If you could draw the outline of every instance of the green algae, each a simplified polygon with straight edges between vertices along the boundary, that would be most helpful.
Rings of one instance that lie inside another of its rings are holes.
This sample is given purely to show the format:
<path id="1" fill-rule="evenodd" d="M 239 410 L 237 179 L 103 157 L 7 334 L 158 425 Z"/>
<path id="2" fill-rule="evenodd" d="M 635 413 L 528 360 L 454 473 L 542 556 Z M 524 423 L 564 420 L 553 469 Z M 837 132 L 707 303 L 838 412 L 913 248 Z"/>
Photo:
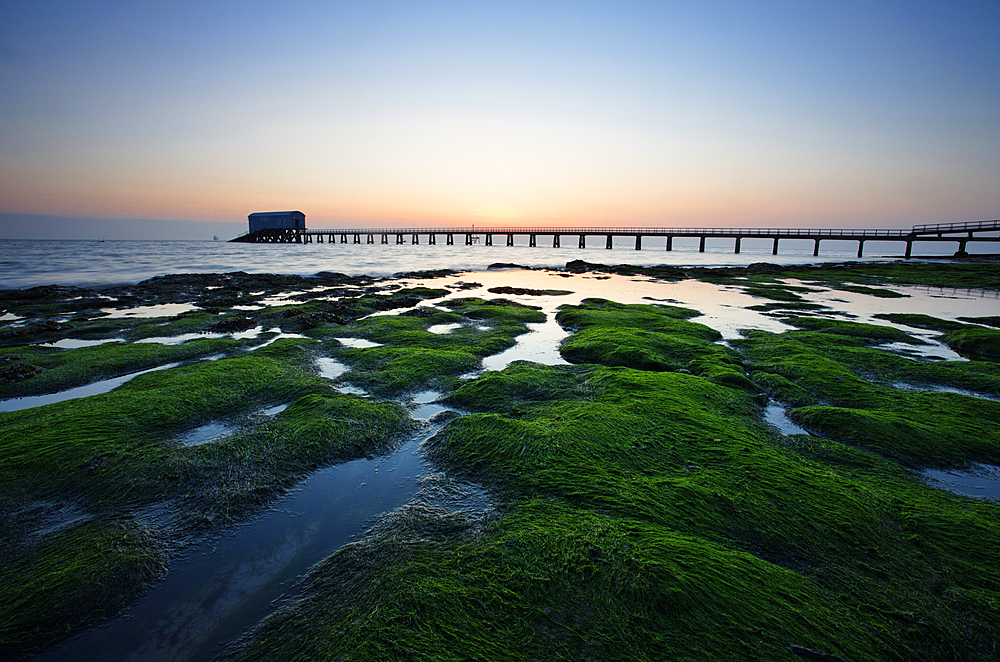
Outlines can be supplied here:
<path id="1" fill-rule="evenodd" d="M 352 373 L 344 379 L 374 394 L 386 397 L 399 396 L 406 393 L 434 387 L 440 387 L 444 384 L 443 377 L 460 375 L 478 369 L 481 365 L 480 357 L 464 351 L 415 348 L 385 347 L 375 347 L 360 349 L 344 349 L 337 356 L 352 368 Z"/>
<path id="2" fill-rule="evenodd" d="M 166 549 L 146 528 L 133 521 L 117 519 L 88 523 L 43 541 L 11 565 L 0 569 L 0 594 L 0 655 L 5 659 L 15 659 L 34 649 L 40 649 L 115 614 L 149 584 L 166 572 Z"/>
<path id="3" fill-rule="evenodd" d="M 992 358 L 1000 358 L 1000 330 L 978 327 L 967 327 L 962 329 L 951 331 L 941 336 L 941 340 L 957 351 Z"/>
<path id="4" fill-rule="evenodd" d="M 890 322 L 916 328 L 944 331 L 951 331 L 966 328 L 968 325 L 923 314 L 903 313 L 880 313 L 873 316 L 878 319 L 883 319 Z"/>
<path id="5" fill-rule="evenodd" d="M 991 393 L 999 373 L 984 361 L 923 363 L 874 348 L 864 333 L 789 331 L 779 349 L 756 337 L 732 353 L 679 314 L 680 327 L 647 312 L 591 304 L 594 310 L 568 311 L 569 327 L 593 335 L 586 364 L 546 367 L 522 362 L 475 380 L 455 381 L 460 366 L 510 345 L 525 323 L 544 320 L 540 312 L 493 300 L 445 301 L 448 309 L 410 318 L 377 316 L 343 325 L 333 319 L 302 327 L 302 314 L 332 314 L 320 305 L 294 316 L 254 314 L 322 341 L 281 341 L 247 356 L 275 362 L 232 403 L 194 415 L 173 401 L 225 376 L 213 371 L 163 383 L 164 420 L 137 417 L 129 422 L 150 449 L 169 448 L 162 456 L 136 445 L 131 475 L 110 455 L 90 455 L 75 471 L 125 486 L 124 494 L 72 493 L 45 486 L 17 501 L 45 496 L 78 500 L 99 515 L 91 524 L 72 529 L 95 539 L 122 511 L 167 497 L 182 501 L 190 526 L 220 527 L 258 508 L 307 468 L 385 449 L 410 423 L 401 407 L 337 393 L 313 374 L 312 357 L 330 354 L 352 365 L 354 378 L 373 365 L 372 393 L 397 394 L 428 386 L 457 387 L 447 402 L 477 413 L 454 420 L 431 445 L 437 463 L 486 484 L 499 507 L 482 517 L 413 506 L 386 519 L 362 542 L 346 547 L 309 574 L 301 598 L 265 623 L 235 657 L 297 659 L 792 659 L 795 646 L 853 659 L 995 659 L 998 603 L 996 507 L 942 494 L 915 482 L 901 465 L 990 457 L 995 411 L 978 409 L 964 396 L 905 400 L 887 381 L 951 385 Z M 152 537 L 140 535 L 108 553 L 106 570 L 73 568 L 71 582 L 89 590 L 106 582 L 93 604 L 117 591 L 109 610 L 44 619 L 44 608 L 59 598 L 37 587 L 50 561 L 0 566 L 1 586 L 34 585 L 27 593 L 0 590 L 0 598 L 42 609 L 11 631 L 32 630 L 33 643 L 53 641 L 119 605 L 162 570 L 162 546 Z M 763 425 L 752 392 L 761 387 L 807 412 L 823 407 L 868 411 L 891 440 L 888 450 L 802 435 L 779 439 Z M 198 422 L 248 416 L 259 407 L 279 402 L 292 404 L 271 421 L 242 428 L 222 442 L 183 448 L 171 440 Z M 936 413 L 945 428 L 956 417 L 970 420 L 954 434 L 982 437 L 982 447 L 933 448 L 898 454 L 899 430 L 929 424 Z M 640 340 L 644 352 L 669 335 L 688 344 L 654 351 L 690 373 L 634 370 L 642 363 L 628 358 L 618 367 L 602 367 L 621 328 Z M 30 558 L 59 561 L 73 539 L 60 532 L 30 550 Z M 336 336 L 364 337 L 386 346 L 356 350 L 340 347 Z M 780 360 L 788 351 L 805 360 L 803 372 Z M 898 412 L 903 407 L 928 408 L 927 421 Z M 449 334 L 428 333 L 429 324 L 461 324 Z M 436 372 L 419 368 L 420 358 L 444 361 Z M 68 417 L 59 424 L 70 437 L 77 433 Z M 742 373 L 752 367 L 755 385 Z"/>
<path id="6" fill-rule="evenodd" d="M 845 285 L 841 284 L 835 288 L 839 290 L 863 294 L 880 298 L 905 298 L 910 296 L 910 295 L 883 288 L 875 288 L 867 286 L 855 285 Z"/>
<path id="7" fill-rule="evenodd" d="M 670 371 L 684 370 L 708 379 L 753 392 L 757 388 L 744 376 L 740 356 L 730 348 L 715 343 L 723 337 L 715 329 L 687 320 L 699 314 L 691 309 L 673 306 L 642 304 L 625 305 L 601 299 L 586 299 L 578 306 L 561 306 L 555 318 L 563 327 L 576 331 L 560 346 L 560 354 L 569 361 L 576 363 L 594 363 L 609 366 L 626 366 L 641 370 Z"/>
<path id="8" fill-rule="evenodd" d="M 893 327 L 818 317 L 787 317 L 782 320 L 789 325 L 808 330 L 867 339 L 874 342 L 899 342 L 911 344 L 926 344 L 925 341 L 916 338 L 899 329 Z"/>
<path id="9" fill-rule="evenodd" d="M 962 464 L 972 460 L 1000 463 L 1000 435 L 995 424 L 1000 418 L 1000 403 L 954 393 L 906 391 L 862 377 L 870 362 L 878 365 L 881 350 L 827 342 L 808 332 L 777 334 L 760 331 L 752 331 L 732 343 L 747 356 L 752 379 L 772 396 L 794 407 L 788 416 L 805 428 L 840 441 L 858 444 L 904 464 L 925 466 Z M 913 369 L 922 381 L 932 381 L 935 377 L 949 379 L 948 372 L 961 373 L 962 367 L 953 363 L 936 371 Z M 900 374 L 906 372 L 906 358 L 889 359 L 886 353 L 881 363 Z M 978 373 L 982 381 L 995 385 L 995 373 Z M 965 379 L 974 379 L 978 374 L 974 373 Z"/>
<path id="10" fill-rule="evenodd" d="M 784 302 L 793 303 L 803 302 L 803 298 L 786 286 L 753 286 L 744 288 L 744 293 L 754 297 L 763 298 Z"/>
<path id="11" fill-rule="evenodd" d="M 16 354 L 21 362 L 39 369 L 38 373 L 29 379 L 14 383 L 0 384 L 0 399 L 51 393 L 171 363 L 194 360 L 245 346 L 245 342 L 223 338 L 196 340 L 177 345 L 162 345 L 155 343 L 106 343 L 102 345 L 69 349 L 58 349 L 39 345 L 25 346 L 9 349 L 0 349 L 0 358 Z"/>
<path id="12" fill-rule="evenodd" d="M 875 348 L 867 347 L 868 342 L 863 338 L 825 334 L 803 331 L 793 331 L 777 336 L 767 337 L 767 341 L 775 343 L 774 352 L 799 352 L 803 346 L 837 362 L 863 379 L 889 385 L 899 382 L 916 386 L 957 388 L 993 397 L 1000 396 L 1000 367 L 993 363 L 978 361 L 923 361 Z M 742 342 L 738 340 L 734 344 L 740 347 Z M 747 335 L 753 338 L 756 331 Z M 750 351 L 746 346 L 742 346 L 743 350 Z"/>
<path id="13" fill-rule="evenodd" d="M 750 396 L 689 375 L 602 367 L 546 367 L 521 364 L 482 378 L 489 386 L 464 385 L 455 395 L 466 405 L 485 395 L 482 412 L 453 420 L 432 442 L 436 460 L 483 483 L 501 502 L 500 512 L 482 519 L 440 514 L 413 507 L 395 514 L 359 543 L 348 546 L 317 567 L 305 581 L 302 596 L 264 622 L 232 659 L 335 659 L 345 654 L 355 659 L 783 659 L 791 645 L 851 659 L 991 659 L 996 654 L 997 594 L 995 505 L 970 503 L 911 481 L 904 471 L 860 450 L 806 452 L 777 445 L 758 422 Z M 834 447 L 836 443 L 816 440 L 808 446 Z"/>
<path id="14" fill-rule="evenodd" d="M 804 311 L 811 311 L 830 310 L 830 307 L 825 305 L 806 302 L 792 301 L 794 302 L 778 302 L 748 306 L 746 309 L 765 313 L 777 310 Z"/>
<path id="15" fill-rule="evenodd" d="M 545 322 L 546 316 L 539 308 L 518 303 L 511 300 L 501 298 L 486 300 L 474 296 L 443 301 L 440 305 L 468 318 L 488 322 L 508 322 L 534 323 Z"/>
<path id="16" fill-rule="evenodd" d="M 959 317 L 960 320 L 967 322 L 981 324 L 994 327 L 1000 327 L 1000 316 L 985 316 L 981 317 Z"/>
<path id="17" fill-rule="evenodd" d="M 750 394 L 683 373 L 633 369 L 645 364 L 632 359 L 633 367 L 513 365 L 460 386 L 447 400 L 475 413 L 455 419 L 431 441 L 436 462 L 483 483 L 501 503 L 499 512 L 481 519 L 405 507 L 374 529 L 363 542 L 345 547 L 311 572 L 301 597 L 265 621 L 232 656 L 235 660 L 340 658 L 365 659 L 787 659 L 794 652 L 858 659 L 995 659 L 998 649 L 997 507 L 944 494 L 920 484 L 891 459 L 833 440 L 797 435 L 775 444 Z M 884 363 L 899 374 L 918 362 L 866 346 L 876 342 L 851 326 L 849 335 L 799 330 L 780 335 L 754 332 L 738 344 L 777 395 L 811 403 L 820 398 L 916 407 L 934 415 L 964 416 L 980 428 L 953 436 L 988 436 L 995 419 L 958 394 L 907 394 L 863 379 L 823 351 L 832 347 L 860 362 L 877 352 L 895 358 Z M 560 310 L 560 322 L 576 331 L 567 342 L 591 331 L 694 332 L 674 325 L 690 313 L 593 301 Z M 614 357 L 614 348 L 594 343 L 593 358 Z M 607 344 L 621 342 L 621 334 L 604 333 Z M 967 451 L 990 455 L 994 447 Z"/>
<path id="18" fill-rule="evenodd" d="M 457 376 L 481 369 L 481 359 L 514 346 L 517 336 L 528 331 L 526 323 L 545 321 L 545 315 L 541 311 L 501 299 L 486 301 L 475 297 L 447 300 L 440 304 L 451 310 L 433 310 L 421 316 L 389 315 L 372 316 L 354 324 L 349 331 L 383 346 L 362 348 L 344 348 L 334 344 L 331 335 L 324 344 L 325 350 L 351 367 L 351 372 L 342 378 L 376 395 L 394 397 L 430 388 L 447 390 Z M 427 328 L 439 324 L 460 324 L 459 328 L 445 334 L 428 332 Z M 484 322 L 489 325 L 485 328 L 479 325 Z"/>
<path id="19" fill-rule="evenodd" d="M 0 603 L 16 606 L 30 600 L 34 606 L 22 614 L 4 613 L 0 625 L 6 646 L 30 651 L 73 633 L 126 605 L 147 582 L 162 572 L 162 553 L 147 535 L 129 538 L 130 544 L 105 544 L 91 529 L 113 521 L 133 532 L 136 510 L 166 501 L 178 503 L 178 528 L 159 532 L 175 546 L 201 530 L 217 530 L 253 513 L 315 467 L 388 449 L 411 425 L 407 411 L 397 404 L 372 402 L 337 392 L 313 373 L 309 340 L 282 340 L 249 354 L 144 374 L 106 394 L 0 415 L 0 488 L 0 512 L 8 514 L 40 499 L 71 503 L 97 519 L 29 545 L 15 562 L 0 567 Z M 291 401 L 291 405 L 271 421 L 237 426 L 237 432 L 218 442 L 185 448 L 176 440 L 182 432 L 214 420 L 254 422 L 254 413 L 267 405 Z M 80 534 L 89 537 L 78 562 L 54 569 Z M 91 561 L 102 554 L 100 564 Z"/>

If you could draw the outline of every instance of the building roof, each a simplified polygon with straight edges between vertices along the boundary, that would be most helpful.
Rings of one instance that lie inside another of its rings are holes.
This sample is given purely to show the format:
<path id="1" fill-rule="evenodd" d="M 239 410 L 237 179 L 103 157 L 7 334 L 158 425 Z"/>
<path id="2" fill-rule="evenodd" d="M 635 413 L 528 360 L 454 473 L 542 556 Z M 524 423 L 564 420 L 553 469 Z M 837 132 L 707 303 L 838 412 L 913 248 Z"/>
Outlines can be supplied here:
<path id="1" fill-rule="evenodd" d="M 304 217 L 304 213 L 300 211 L 275 211 L 271 212 L 258 212 L 249 214 L 249 217 L 267 216 L 278 215 L 289 215 L 296 214 L 300 215 Z"/>

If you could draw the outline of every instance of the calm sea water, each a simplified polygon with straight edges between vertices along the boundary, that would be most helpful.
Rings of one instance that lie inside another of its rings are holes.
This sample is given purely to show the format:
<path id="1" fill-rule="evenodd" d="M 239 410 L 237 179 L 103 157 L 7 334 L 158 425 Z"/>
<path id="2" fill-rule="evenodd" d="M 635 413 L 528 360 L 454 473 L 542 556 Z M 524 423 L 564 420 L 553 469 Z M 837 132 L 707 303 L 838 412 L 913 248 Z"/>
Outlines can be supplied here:
<path id="1" fill-rule="evenodd" d="M 326 270 L 351 275 L 387 276 L 410 271 L 448 268 L 465 271 L 477 271 L 499 262 L 535 267 L 561 267 L 575 259 L 608 264 L 699 266 L 732 266 L 764 261 L 781 264 L 797 264 L 858 259 L 856 242 L 824 241 L 819 258 L 812 255 L 812 241 L 782 240 L 777 257 L 771 254 L 771 240 L 744 240 L 741 254 L 734 254 L 732 239 L 709 239 L 706 252 L 698 252 L 697 239 L 675 239 L 674 250 L 668 252 L 651 240 L 638 252 L 626 237 L 610 251 L 604 248 L 602 238 L 600 247 L 582 249 L 571 247 L 455 245 L 307 244 L 269 245 L 203 241 L 164 241 L 0 240 L 0 289 L 19 288 L 53 284 L 93 287 L 129 283 L 168 273 L 217 273 L 237 271 L 309 275 Z M 902 244 L 895 242 L 866 242 L 865 259 L 901 257 Z"/>

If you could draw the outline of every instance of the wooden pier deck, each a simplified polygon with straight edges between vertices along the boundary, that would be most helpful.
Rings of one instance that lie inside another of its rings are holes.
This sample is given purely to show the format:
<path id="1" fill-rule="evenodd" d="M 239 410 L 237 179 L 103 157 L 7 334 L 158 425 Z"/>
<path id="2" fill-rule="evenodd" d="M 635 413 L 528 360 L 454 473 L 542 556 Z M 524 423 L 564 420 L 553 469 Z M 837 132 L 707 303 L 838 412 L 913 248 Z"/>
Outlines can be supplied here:
<path id="1" fill-rule="evenodd" d="M 586 248 L 588 238 L 602 238 L 606 249 L 611 249 L 616 236 L 634 239 L 635 250 L 642 250 L 644 239 L 663 238 L 665 251 L 672 251 L 674 238 L 699 238 L 699 252 L 705 252 L 707 238 L 729 238 L 734 240 L 734 253 L 740 253 L 743 239 L 767 239 L 772 241 L 772 253 L 777 255 L 780 239 L 810 240 L 814 242 L 813 256 L 818 256 L 821 242 L 825 240 L 858 241 L 858 258 L 863 257 L 865 242 L 874 241 L 905 242 L 905 257 L 911 257 L 914 245 L 947 242 L 957 242 L 956 255 L 964 255 L 969 243 L 984 242 L 1000 243 L 1000 219 L 957 223 L 917 225 L 908 230 L 854 229 L 736 228 L 566 227 L 536 227 L 394 228 L 306 229 L 278 237 L 244 235 L 232 241 L 291 243 L 341 243 L 366 244 L 402 244 L 406 243 L 436 245 L 440 239 L 445 245 L 455 245 L 456 238 L 465 245 L 498 245 L 515 246 L 515 237 L 527 237 L 529 247 L 537 246 L 539 237 L 550 238 L 554 249 L 561 246 L 563 237 L 576 237 L 578 248 Z"/>

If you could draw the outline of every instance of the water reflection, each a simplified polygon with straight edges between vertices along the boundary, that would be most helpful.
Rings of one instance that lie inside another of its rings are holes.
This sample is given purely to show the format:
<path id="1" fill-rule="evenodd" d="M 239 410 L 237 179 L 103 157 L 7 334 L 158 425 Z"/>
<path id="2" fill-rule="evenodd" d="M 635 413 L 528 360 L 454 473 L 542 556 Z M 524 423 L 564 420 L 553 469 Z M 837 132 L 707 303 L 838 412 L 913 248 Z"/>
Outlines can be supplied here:
<path id="1" fill-rule="evenodd" d="M 232 432 L 233 428 L 223 423 L 217 422 L 210 422 L 210 423 L 200 426 L 178 437 L 178 441 L 184 446 L 194 446 L 206 443 L 217 441 L 227 436 Z"/>
<path id="2" fill-rule="evenodd" d="M 764 416 L 765 421 L 779 430 L 783 435 L 800 434 L 809 434 L 806 430 L 795 423 L 787 417 L 787 410 L 783 405 L 772 402 L 766 406 Z"/>
<path id="3" fill-rule="evenodd" d="M 364 531 L 368 521 L 409 501 L 417 494 L 430 471 L 418 452 L 421 443 L 438 429 L 432 425 L 420 436 L 410 440 L 393 453 L 379 458 L 358 460 L 318 470 L 264 514 L 225 537 L 200 544 L 172 565 L 167 578 L 119 617 L 102 626 L 55 647 L 35 658 L 39 662 L 73 659 L 82 662 L 208 660 L 221 653 L 223 646 L 260 620 L 276 600 L 290 590 L 302 573 Z"/>
<path id="4" fill-rule="evenodd" d="M 923 474 L 933 486 L 942 488 L 955 493 L 979 499 L 1000 502 L 1000 466 L 974 463 L 968 469 L 962 470 L 957 469 L 941 470 L 925 470 Z"/>

